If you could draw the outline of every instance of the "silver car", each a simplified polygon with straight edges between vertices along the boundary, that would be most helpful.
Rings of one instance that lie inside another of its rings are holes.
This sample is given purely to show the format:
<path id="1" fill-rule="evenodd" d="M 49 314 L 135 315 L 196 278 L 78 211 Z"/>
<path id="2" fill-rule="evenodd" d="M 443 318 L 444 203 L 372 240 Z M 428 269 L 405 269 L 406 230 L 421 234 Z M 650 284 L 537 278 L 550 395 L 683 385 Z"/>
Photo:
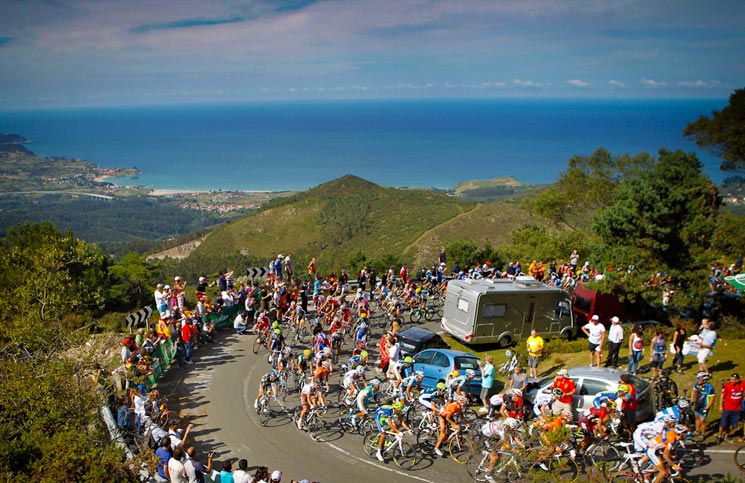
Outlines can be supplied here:
<path id="1" fill-rule="evenodd" d="M 573 398 L 573 409 L 575 419 L 587 412 L 592 406 L 592 402 L 598 394 L 606 392 L 616 392 L 621 376 L 625 371 L 609 368 L 584 366 L 568 369 L 569 378 L 573 380 L 576 386 L 576 392 Z M 650 383 L 646 380 L 632 375 L 631 379 L 636 390 L 638 407 L 636 417 L 637 423 L 647 420 L 653 413 Z M 526 399 L 532 404 L 538 391 L 550 392 L 549 388 L 554 381 L 555 377 L 548 377 L 529 384 Z"/>

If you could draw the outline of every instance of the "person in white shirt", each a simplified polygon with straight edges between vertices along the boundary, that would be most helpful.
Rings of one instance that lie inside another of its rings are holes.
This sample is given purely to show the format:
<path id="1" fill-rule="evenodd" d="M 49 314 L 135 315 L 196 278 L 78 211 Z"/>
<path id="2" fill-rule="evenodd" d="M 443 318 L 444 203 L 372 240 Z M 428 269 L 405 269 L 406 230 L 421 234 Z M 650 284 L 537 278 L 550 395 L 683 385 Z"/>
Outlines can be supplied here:
<path id="1" fill-rule="evenodd" d="M 168 462 L 168 473 L 171 483 L 188 483 L 188 479 L 186 475 L 184 464 L 182 462 L 184 452 L 181 447 L 174 448 L 172 456 Z"/>
<path id="2" fill-rule="evenodd" d="M 608 340 L 609 344 L 608 351 L 608 355 L 606 360 L 605 367 L 617 367 L 618 363 L 618 354 L 624 338 L 624 334 L 623 327 L 621 326 L 619 317 L 615 316 L 611 318 L 611 326 L 608 332 Z"/>
<path id="3" fill-rule="evenodd" d="M 154 298 L 156 307 L 160 314 L 163 315 L 167 309 L 167 304 L 164 292 L 162 291 L 164 287 L 163 283 L 158 283 L 155 291 L 154 292 Z"/>
<path id="4" fill-rule="evenodd" d="M 234 483 L 253 483 L 253 478 L 247 471 L 248 467 L 248 463 L 246 459 L 242 459 L 238 461 L 238 468 L 233 474 L 233 479 Z"/>
<path id="5" fill-rule="evenodd" d="M 599 315 L 593 315 L 590 322 L 582 327 L 582 330 L 588 338 L 588 346 L 590 353 L 590 366 L 593 366 L 593 361 L 597 360 L 597 366 L 600 366 L 600 362 L 602 351 L 602 347 L 604 340 L 606 331 L 604 326 L 599 321 Z"/>

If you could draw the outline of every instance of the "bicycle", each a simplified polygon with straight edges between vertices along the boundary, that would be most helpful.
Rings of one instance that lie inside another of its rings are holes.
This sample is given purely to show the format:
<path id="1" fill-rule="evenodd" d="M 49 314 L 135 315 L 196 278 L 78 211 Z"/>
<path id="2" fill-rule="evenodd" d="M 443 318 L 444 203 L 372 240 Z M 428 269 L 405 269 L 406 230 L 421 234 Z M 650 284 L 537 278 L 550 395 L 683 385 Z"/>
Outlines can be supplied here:
<path id="1" fill-rule="evenodd" d="M 378 450 L 378 446 L 381 435 L 384 434 L 393 438 L 386 437 L 381 454 L 391 453 L 395 464 L 402 469 L 408 470 L 414 467 L 417 462 L 415 447 L 409 443 L 404 441 L 404 436 L 412 433 L 408 432 L 399 432 L 385 431 L 382 433 L 368 433 L 363 439 L 363 448 L 366 454 L 371 457 L 375 457 Z"/>
<path id="2" fill-rule="evenodd" d="M 736 450 L 734 454 L 734 461 L 736 465 L 740 470 L 740 471 L 745 472 L 745 444 Z"/>
<path id="3" fill-rule="evenodd" d="M 263 394 L 258 403 L 256 410 L 259 417 L 259 420 L 262 426 L 267 426 L 268 423 L 272 416 L 272 412 L 267 395 Z"/>
<path id="4" fill-rule="evenodd" d="M 498 463 L 490 473 L 488 467 L 491 460 L 491 449 L 487 446 L 469 456 L 466 462 L 466 469 L 468 473 L 475 481 L 480 482 L 490 481 L 497 482 L 513 482 L 522 480 L 526 477 L 530 467 L 526 465 L 524 459 L 514 452 L 510 452 L 498 450 L 499 458 Z"/>
<path id="5" fill-rule="evenodd" d="M 460 464 L 465 464 L 469 455 L 473 452 L 473 441 L 463 436 L 468 429 L 462 430 L 456 430 L 453 428 L 448 428 L 448 434 L 442 444 L 447 444 L 448 455 L 454 461 Z M 439 428 L 432 428 L 428 426 L 417 433 L 417 446 L 422 454 L 431 456 L 436 454 L 435 449 L 439 433 Z"/>
<path id="6" fill-rule="evenodd" d="M 518 352 L 508 349 L 504 351 L 507 358 L 507 360 L 499 367 L 498 372 L 502 375 L 509 375 L 513 373 L 515 368 L 520 365 L 521 356 Z"/>
<path id="7" fill-rule="evenodd" d="M 257 334 L 256 338 L 252 347 L 253 353 L 258 355 L 261 351 L 263 347 L 268 350 L 267 346 L 268 334 L 268 329 Z"/>
<path id="8" fill-rule="evenodd" d="M 662 371 L 662 376 L 651 379 L 652 389 L 652 393 L 654 398 L 655 410 L 659 411 L 677 403 L 678 397 L 678 388 L 676 383 L 669 377 L 672 370 L 671 368 L 667 368 Z"/>
<path id="9" fill-rule="evenodd" d="M 420 305 L 422 304 L 417 304 L 416 307 L 411 310 L 409 317 L 410 322 L 417 323 L 421 321 L 423 316 L 427 321 L 432 321 L 435 317 L 435 312 L 432 308 L 425 306 Z"/>
<path id="10" fill-rule="evenodd" d="M 357 411 L 356 404 L 348 407 L 342 407 L 338 414 L 337 419 L 342 429 L 349 434 L 356 433 L 364 436 L 365 435 L 373 430 L 373 422 L 366 416 L 360 420 L 356 415 Z"/>
<path id="11" fill-rule="evenodd" d="M 306 413 L 303 418 L 303 430 L 307 432 L 312 440 L 318 442 L 324 442 L 325 440 L 323 434 L 327 427 L 327 422 L 323 419 L 327 412 L 327 406 L 318 406 L 316 407 L 311 407 Z M 302 408 L 298 406 L 293 413 L 293 421 L 297 427 L 297 424 Z"/>
<path id="12" fill-rule="evenodd" d="M 623 460 L 610 479 L 610 483 L 626 483 L 630 482 L 639 483 L 645 483 L 653 479 L 656 469 L 649 464 L 643 468 L 639 466 L 639 460 L 644 457 L 644 453 L 638 453 L 631 451 L 635 443 L 620 443 L 620 446 L 624 447 L 626 451 L 622 456 Z M 671 483 L 688 483 L 689 480 L 679 475 L 679 472 L 672 472 L 664 481 Z"/>
<path id="13" fill-rule="evenodd" d="M 283 401 L 286 399 L 289 393 L 287 381 L 288 381 L 287 376 L 287 370 L 280 370 L 278 376 L 278 382 L 277 387 L 278 395 L 281 399 Z"/>

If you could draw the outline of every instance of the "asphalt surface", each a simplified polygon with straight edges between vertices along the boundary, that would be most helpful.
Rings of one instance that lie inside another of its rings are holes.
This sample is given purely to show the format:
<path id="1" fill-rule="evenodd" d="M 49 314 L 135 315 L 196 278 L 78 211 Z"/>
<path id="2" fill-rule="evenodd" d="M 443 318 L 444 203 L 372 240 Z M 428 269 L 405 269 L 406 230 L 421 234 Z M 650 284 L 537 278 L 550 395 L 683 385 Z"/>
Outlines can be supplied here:
<path id="1" fill-rule="evenodd" d="M 357 483 L 404 482 L 425 481 L 435 483 L 471 480 L 464 467 L 447 458 L 423 459 L 413 470 L 403 471 L 388 457 L 383 464 L 363 453 L 361 435 L 343 433 L 338 427 L 325 435 L 327 442 L 315 442 L 294 426 L 290 416 L 278 404 L 273 404 L 274 416 L 265 427 L 261 425 L 253 406 L 261 376 L 271 369 L 265 354 L 255 356 L 251 349 L 255 336 L 233 334 L 226 330 L 218 334 L 217 343 L 201 345 L 194 353 L 194 362 L 179 370 L 175 363 L 158 384 L 160 392 L 168 397 L 170 407 L 178 412 L 184 423 L 191 422 L 193 426 L 187 446 L 194 444 L 200 451 L 200 460 L 206 464 L 208 451 L 215 451 L 214 468 L 219 471 L 224 460 L 232 460 L 236 469 L 238 459 L 246 458 L 251 469 L 262 466 L 283 471 L 283 481 L 306 479 L 327 483 L 353 481 Z M 726 444 L 707 449 L 707 462 L 685 476 L 741 476 L 732 457 L 737 445 Z M 299 397 L 295 393 L 284 402 L 289 412 L 299 405 Z M 335 422 L 336 411 L 331 409 L 327 417 L 328 422 Z M 438 323 L 431 322 L 424 325 L 436 332 Z M 331 376 L 332 384 L 339 381 L 339 370 Z M 334 393 L 328 400 L 337 400 Z"/>

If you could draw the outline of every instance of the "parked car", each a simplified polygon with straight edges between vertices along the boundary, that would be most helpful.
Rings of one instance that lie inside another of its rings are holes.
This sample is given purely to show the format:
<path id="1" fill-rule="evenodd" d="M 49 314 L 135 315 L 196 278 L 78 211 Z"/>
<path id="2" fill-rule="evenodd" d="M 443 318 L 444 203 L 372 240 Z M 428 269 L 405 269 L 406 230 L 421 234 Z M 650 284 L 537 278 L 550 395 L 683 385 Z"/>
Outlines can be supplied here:
<path id="1" fill-rule="evenodd" d="M 620 377 L 625 371 L 608 368 L 584 366 L 568 369 L 570 379 L 574 381 L 577 389 L 573 399 L 573 406 L 575 419 L 582 415 L 589 410 L 595 397 L 599 394 L 605 392 L 615 392 L 618 386 Z M 636 416 L 637 422 L 646 421 L 653 413 L 650 382 L 635 376 L 631 376 L 632 382 L 636 389 L 637 393 L 638 408 Z M 551 392 L 549 388 L 552 384 L 555 377 L 548 377 L 529 384 L 526 398 L 531 405 L 539 391 Z"/>
<path id="2" fill-rule="evenodd" d="M 476 377 L 468 384 L 471 394 L 478 397 L 481 390 L 481 376 L 478 364 L 478 357 L 465 352 L 448 349 L 426 349 L 414 355 L 414 371 L 420 370 L 424 372 L 423 387 L 434 387 L 439 382 L 443 382 L 447 379 L 447 375 L 457 369 L 460 375 L 465 374 L 466 369 L 473 369 L 476 373 Z M 463 389 L 468 393 L 468 388 Z"/>
<path id="3" fill-rule="evenodd" d="M 443 340 L 441 336 L 430 330 L 422 327 L 414 326 L 410 326 L 403 329 L 397 333 L 401 348 L 402 356 L 412 356 L 426 349 L 437 348 L 449 349 L 449 345 Z"/>

